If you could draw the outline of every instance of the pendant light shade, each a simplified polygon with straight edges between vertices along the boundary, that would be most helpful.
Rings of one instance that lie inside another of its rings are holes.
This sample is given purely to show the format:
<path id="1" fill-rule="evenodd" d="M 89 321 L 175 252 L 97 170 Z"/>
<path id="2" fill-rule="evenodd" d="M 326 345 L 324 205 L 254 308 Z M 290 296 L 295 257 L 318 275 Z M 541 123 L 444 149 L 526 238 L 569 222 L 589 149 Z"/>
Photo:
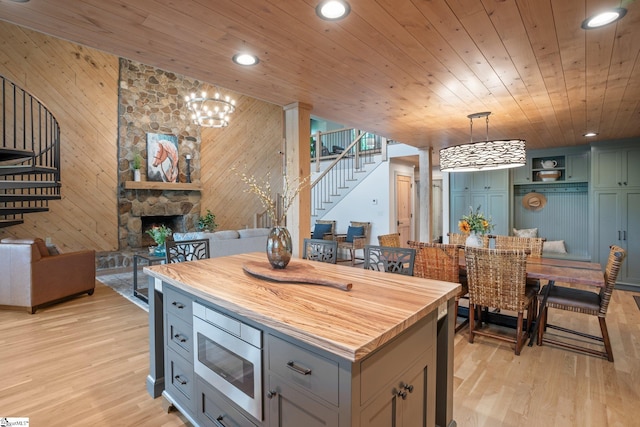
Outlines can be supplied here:
<path id="1" fill-rule="evenodd" d="M 526 158 L 525 141 L 521 139 L 499 140 L 488 140 L 488 117 L 490 112 L 470 114 L 468 117 L 471 123 L 471 143 L 444 148 L 440 150 L 440 168 L 442 172 L 462 172 L 503 169 L 524 166 L 526 163 Z M 487 129 L 487 140 L 483 142 L 473 142 L 472 130 L 473 128 L 473 118 L 486 117 Z"/>

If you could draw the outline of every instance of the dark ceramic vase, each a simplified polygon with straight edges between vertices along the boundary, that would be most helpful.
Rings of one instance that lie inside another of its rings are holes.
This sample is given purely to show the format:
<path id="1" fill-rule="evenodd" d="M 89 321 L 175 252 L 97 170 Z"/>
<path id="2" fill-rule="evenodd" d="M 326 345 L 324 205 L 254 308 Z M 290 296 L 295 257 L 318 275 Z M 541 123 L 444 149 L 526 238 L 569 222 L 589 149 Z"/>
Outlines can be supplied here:
<path id="1" fill-rule="evenodd" d="M 292 242 L 290 233 L 285 227 L 277 226 L 271 229 L 268 235 L 266 249 L 267 257 L 271 265 L 275 269 L 284 269 L 288 264 L 292 255 Z"/>

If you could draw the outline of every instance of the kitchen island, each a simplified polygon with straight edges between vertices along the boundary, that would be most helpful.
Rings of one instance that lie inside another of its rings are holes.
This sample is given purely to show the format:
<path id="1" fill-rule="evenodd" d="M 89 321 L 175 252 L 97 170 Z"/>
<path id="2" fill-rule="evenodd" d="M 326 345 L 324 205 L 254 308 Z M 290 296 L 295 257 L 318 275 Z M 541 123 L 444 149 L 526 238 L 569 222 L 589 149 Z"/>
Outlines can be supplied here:
<path id="1" fill-rule="evenodd" d="M 457 284 L 295 259 L 291 261 L 292 270 L 304 270 L 309 276 L 352 285 L 349 291 L 327 286 L 274 282 L 250 275 L 242 269 L 249 264 L 267 262 L 263 252 L 181 263 L 146 267 L 145 272 L 151 276 L 149 289 L 150 343 L 150 371 L 146 387 L 154 398 L 161 394 L 196 424 L 218 426 L 314 426 L 381 426 L 398 425 L 455 426 L 452 416 L 453 334 L 455 320 L 452 316 L 454 300 L 460 288 Z M 204 350 L 194 324 L 213 317 L 259 332 L 259 362 L 255 363 L 255 379 L 250 382 L 257 392 L 247 391 L 253 402 L 247 407 L 213 385 L 194 370 Z"/>

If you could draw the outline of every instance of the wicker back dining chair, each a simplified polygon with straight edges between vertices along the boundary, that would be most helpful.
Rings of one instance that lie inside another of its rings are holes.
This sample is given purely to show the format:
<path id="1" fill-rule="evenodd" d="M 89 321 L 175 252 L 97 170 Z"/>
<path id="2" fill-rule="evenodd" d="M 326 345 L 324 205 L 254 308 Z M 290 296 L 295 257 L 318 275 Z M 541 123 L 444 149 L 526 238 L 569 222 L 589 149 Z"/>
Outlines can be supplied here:
<path id="1" fill-rule="evenodd" d="M 543 244 L 546 238 L 522 237 L 499 235 L 493 236 L 495 244 L 495 249 L 521 249 L 529 251 L 529 256 L 533 258 L 542 258 Z"/>
<path id="2" fill-rule="evenodd" d="M 449 239 L 449 244 L 459 245 L 464 247 L 466 244 L 466 240 L 469 235 L 467 234 L 456 233 L 448 232 L 447 235 Z M 484 248 L 488 248 L 490 243 L 490 237 L 493 237 L 488 234 L 485 234 L 481 236 Z"/>
<path id="3" fill-rule="evenodd" d="M 191 240 L 184 240 L 180 241 L 168 240 L 165 242 L 166 248 L 166 263 L 178 263 L 180 262 L 197 260 L 209 258 L 210 254 L 209 239 L 195 239 Z"/>
<path id="4" fill-rule="evenodd" d="M 532 324 L 532 320 L 535 315 L 533 302 L 535 298 L 535 292 L 526 286 L 526 263 L 527 255 L 524 250 L 507 250 L 467 247 L 465 252 L 469 297 L 469 342 L 473 343 L 475 335 L 481 335 L 509 342 L 515 343 L 515 354 L 519 355 Z M 517 313 L 517 324 L 515 337 L 498 333 L 476 328 L 474 312 L 478 315 L 479 324 L 482 328 L 482 307 L 495 307 L 500 309 L 513 311 Z M 525 310 L 527 310 L 527 329 L 523 328 Z"/>
<path id="5" fill-rule="evenodd" d="M 303 246 L 303 259 L 307 259 L 309 260 L 335 264 L 337 260 L 337 242 L 331 240 L 317 239 L 304 239 Z"/>
<path id="6" fill-rule="evenodd" d="M 557 346 L 587 353 L 605 358 L 610 362 L 614 361 L 611 345 L 605 318 L 620 268 L 626 256 L 625 250 L 618 246 L 612 244 L 604 274 L 605 285 L 598 293 L 586 290 L 555 285 L 551 287 L 545 306 L 541 307 L 542 313 L 541 322 L 538 328 L 537 344 L 549 343 Z M 564 310 L 582 314 L 597 316 L 601 331 L 601 337 L 547 323 L 548 313 L 549 308 Z M 605 351 L 596 350 L 592 348 L 550 338 L 543 336 L 547 327 L 558 330 L 602 343 Z M 543 296 L 547 291 L 546 287 L 552 285 L 545 285 L 538 297 L 540 304 L 543 300 Z"/>
<path id="7" fill-rule="evenodd" d="M 400 234 L 401 233 L 390 233 L 392 234 L 378 235 L 377 238 L 380 246 L 395 247 L 401 247 Z"/>
<path id="8" fill-rule="evenodd" d="M 455 297 L 454 315 L 457 320 L 459 302 L 460 298 L 468 293 L 468 288 L 466 276 L 460 276 L 459 256 L 462 246 L 454 244 L 448 244 L 408 241 L 408 246 L 416 250 L 416 254 L 413 275 L 419 277 L 459 283 L 463 286 L 460 291 Z M 468 319 L 455 327 L 456 332 L 467 325 Z"/>
<path id="9" fill-rule="evenodd" d="M 339 249 L 344 249 L 349 251 L 350 257 L 351 265 L 355 265 L 356 255 L 357 250 L 364 250 L 365 245 L 368 243 L 371 226 L 371 222 L 363 222 L 351 221 L 348 229 L 347 234 L 342 234 L 336 235 L 336 239 Z"/>
<path id="10" fill-rule="evenodd" d="M 413 275 L 416 250 L 409 248 L 404 248 L 388 247 L 372 245 L 365 245 L 364 249 L 365 257 L 365 263 L 364 268 L 370 270 L 381 271 L 411 276 Z"/>

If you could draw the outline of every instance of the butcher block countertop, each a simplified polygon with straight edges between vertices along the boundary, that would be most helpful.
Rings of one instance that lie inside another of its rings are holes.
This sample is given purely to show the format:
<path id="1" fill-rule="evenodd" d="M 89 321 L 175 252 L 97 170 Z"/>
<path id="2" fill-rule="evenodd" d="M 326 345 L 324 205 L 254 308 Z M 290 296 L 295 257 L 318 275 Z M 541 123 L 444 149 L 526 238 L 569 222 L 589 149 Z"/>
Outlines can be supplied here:
<path id="1" fill-rule="evenodd" d="M 360 360 L 432 312 L 459 292 L 459 284 L 367 270 L 346 266 L 307 261 L 295 258 L 288 264 L 298 271 L 302 265 L 309 275 L 352 285 L 349 291 L 327 286 L 270 281 L 249 275 L 242 266 L 254 263 L 268 263 L 264 253 L 252 253 L 196 261 L 144 267 L 145 273 L 234 313 L 353 362 Z"/>

